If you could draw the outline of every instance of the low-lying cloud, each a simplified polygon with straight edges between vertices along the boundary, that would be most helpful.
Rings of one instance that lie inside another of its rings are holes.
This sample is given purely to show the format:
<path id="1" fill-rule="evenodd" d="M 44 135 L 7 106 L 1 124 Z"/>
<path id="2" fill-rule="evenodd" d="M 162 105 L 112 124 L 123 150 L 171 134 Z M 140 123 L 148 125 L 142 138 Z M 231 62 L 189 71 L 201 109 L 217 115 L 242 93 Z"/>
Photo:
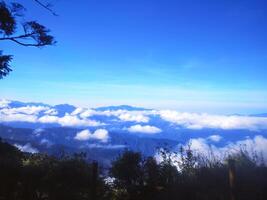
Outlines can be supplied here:
<path id="1" fill-rule="evenodd" d="M 164 120 L 183 127 L 185 128 L 192 129 L 201 129 L 205 128 L 222 129 L 245 129 L 252 130 L 267 129 L 267 118 L 265 117 L 240 116 L 236 115 L 227 116 L 225 115 L 215 115 L 192 113 L 182 113 L 175 111 L 165 110 L 161 110 L 163 111 L 159 111 L 159 113 L 160 117 Z"/>
<path id="2" fill-rule="evenodd" d="M 93 143 L 95 144 L 89 144 L 85 145 L 86 148 L 90 148 L 94 149 L 92 148 L 107 149 L 122 149 L 128 147 L 125 145 L 118 145 L 106 144 L 102 145 L 104 144 L 99 144 Z M 84 147 L 83 145 L 82 147 Z"/>
<path id="3" fill-rule="evenodd" d="M 38 122 L 43 123 L 56 123 L 61 125 L 62 126 L 76 126 L 80 127 L 85 126 L 83 127 L 90 126 L 99 126 L 104 125 L 104 124 L 94 120 L 86 119 L 82 119 L 76 116 L 72 116 L 72 115 L 67 114 L 63 117 L 61 117 L 46 115 L 44 116 L 39 118 L 38 121 Z"/>
<path id="4" fill-rule="evenodd" d="M 16 113 L 31 115 L 36 115 L 40 113 L 42 111 L 48 111 L 49 109 L 49 107 L 43 106 L 23 106 L 25 107 L 11 108 L 5 108 L 1 109 L 1 111 L 2 113 L 7 115 L 12 114 L 18 114 Z"/>
<path id="5" fill-rule="evenodd" d="M 209 140 L 213 142 L 218 142 L 222 140 L 222 137 L 219 135 L 212 135 L 208 137 Z"/>
<path id="6" fill-rule="evenodd" d="M 24 122 L 35 123 L 54 124 L 58 124 L 62 126 L 84 127 L 95 126 L 100 126 L 105 124 L 94 120 L 83 118 L 65 113 L 65 116 L 61 117 L 55 116 L 59 113 L 54 108 L 50 108 L 45 106 L 27 106 L 15 108 L 9 108 L 7 103 L 4 108 L 0 109 L 0 122 Z M 1 106 L 4 106 L 4 103 L 2 101 Z M 41 116 L 39 116 L 41 112 L 43 112 Z"/>
<path id="7" fill-rule="evenodd" d="M 16 144 L 13 145 L 18 148 L 20 151 L 30 153 L 38 153 L 39 152 L 38 149 L 37 149 L 33 147 L 32 146 L 30 143 L 28 143 L 24 145 Z"/>
<path id="8" fill-rule="evenodd" d="M 141 126 L 143 125 L 134 125 L 126 129 L 130 132 L 133 133 L 141 133 L 150 134 L 154 134 L 162 132 L 162 130 L 154 126 L 147 125 Z"/>
<path id="9" fill-rule="evenodd" d="M 83 141 L 87 141 L 92 139 L 97 140 L 98 140 L 104 143 L 108 141 L 109 137 L 108 131 L 104 129 L 98 129 L 92 133 L 91 134 L 90 130 L 86 129 L 84 130 L 83 130 L 79 132 L 78 132 L 74 138 L 76 140 Z"/>

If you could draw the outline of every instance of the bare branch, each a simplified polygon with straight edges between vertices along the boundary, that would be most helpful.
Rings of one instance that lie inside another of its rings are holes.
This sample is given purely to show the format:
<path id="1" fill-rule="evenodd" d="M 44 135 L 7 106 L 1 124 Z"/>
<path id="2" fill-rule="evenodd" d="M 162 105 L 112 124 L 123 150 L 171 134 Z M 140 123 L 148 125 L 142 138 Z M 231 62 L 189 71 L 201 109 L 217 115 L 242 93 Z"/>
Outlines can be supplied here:
<path id="1" fill-rule="evenodd" d="M 57 14 L 47 5 L 46 5 L 40 1 L 38 0 L 34 0 L 34 1 L 44 8 L 50 12 L 55 16 L 58 16 L 58 14 Z"/>

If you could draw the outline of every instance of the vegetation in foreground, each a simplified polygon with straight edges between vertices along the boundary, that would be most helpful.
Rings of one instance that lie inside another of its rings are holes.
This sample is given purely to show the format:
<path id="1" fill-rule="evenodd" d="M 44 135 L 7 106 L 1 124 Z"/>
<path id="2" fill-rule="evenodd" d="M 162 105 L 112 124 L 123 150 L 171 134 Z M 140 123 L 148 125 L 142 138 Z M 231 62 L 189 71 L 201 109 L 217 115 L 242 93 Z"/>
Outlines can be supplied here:
<path id="1" fill-rule="evenodd" d="M 181 148 L 178 161 L 173 160 L 173 153 L 163 150 L 160 151 L 161 161 L 157 162 L 153 157 L 144 157 L 139 153 L 125 150 L 112 164 L 112 166 L 107 170 L 100 169 L 95 162 L 89 163 L 85 161 L 86 155 L 82 153 L 69 156 L 63 155 L 58 158 L 42 154 L 31 154 L 23 153 L 11 145 L 0 140 L 0 200 L 56 200 L 60 199 L 69 200 L 98 199 L 127 200 L 158 200 L 162 199 L 201 200 L 221 200 L 225 199 L 250 200 L 262 200 L 267 199 L 267 168 L 263 161 L 256 156 L 252 157 L 244 150 L 240 150 L 239 154 L 232 155 L 231 160 L 234 165 L 230 170 L 230 177 L 228 162 L 219 161 L 217 158 L 209 159 L 202 155 L 196 155 L 190 150 L 190 146 L 185 149 Z"/>

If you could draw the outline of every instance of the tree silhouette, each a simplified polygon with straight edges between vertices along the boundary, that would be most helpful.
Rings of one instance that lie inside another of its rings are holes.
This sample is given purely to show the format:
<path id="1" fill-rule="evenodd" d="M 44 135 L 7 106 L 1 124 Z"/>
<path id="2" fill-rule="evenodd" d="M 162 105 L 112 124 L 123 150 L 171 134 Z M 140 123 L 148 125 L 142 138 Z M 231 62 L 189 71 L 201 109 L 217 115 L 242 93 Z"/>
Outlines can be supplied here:
<path id="1" fill-rule="evenodd" d="M 144 157 L 140 153 L 129 151 L 123 152 L 112 164 L 109 175 L 103 172 L 95 173 L 97 165 L 86 160 L 86 155 L 82 153 L 77 153 L 73 155 L 62 155 L 62 157 L 55 157 L 50 155 L 23 153 L 13 146 L 0 140 L 0 200 L 56 200 L 60 199 L 73 200 L 141 200 L 162 200 L 166 199 L 171 200 L 183 199 L 192 200 L 215 200 L 230 199 L 231 190 L 229 177 L 230 171 L 229 162 L 224 162 L 230 159 L 234 161 L 235 172 L 233 177 L 234 179 L 234 193 L 237 200 L 260 200 L 267 199 L 267 166 L 263 163 L 259 163 L 260 159 L 251 157 L 251 151 L 247 152 L 242 150 L 228 158 L 220 164 L 206 164 L 204 159 L 198 157 L 194 158 L 194 152 L 189 148 L 180 151 L 182 158 L 179 162 L 181 162 L 180 169 L 177 169 L 171 156 L 174 152 L 166 151 L 162 151 L 163 156 L 161 161 L 157 161 L 152 157 Z M 106 178 L 112 178 L 113 181 L 105 182 Z"/>
<path id="2" fill-rule="evenodd" d="M 16 3 L 12 3 L 8 4 L 1 0 L 0 5 L 0 41 L 10 41 L 22 46 L 29 47 L 41 47 L 55 44 L 56 43 L 53 36 L 50 35 L 50 30 L 45 27 L 45 26 L 40 24 L 36 21 L 23 21 L 22 18 L 24 15 L 25 9 L 22 4 Z M 1 50 L 0 52 L 0 79 L 8 75 L 12 70 L 10 67 L 10 63 L 12 59 L 12 55 L 3 55 Z M 56 15 L 51 9 L 49 4 L 45 4 L 40 1 L 36 0 L 34 1 L 49 11 Z"/>
<path id="3" fill-rule="evenodd" d="M 23 154 L 16 148 L 6 143 L 1 141 L 1 137 L 0 140 L 0 200 L 2 195 L 4 197 L 7 199 L 15 199 L 15 198 L 18 194 L 18 189 L 17 191 L 18 186 L 18 182 L 20 175 L 22 167 L 22 160 Z"/>
<path id="4" fill-rule="evenodd" d="M 127 150 L 121 155 L 113 162 L 112 167 L 110 170 L 110 175 L 115 178 L 115 186 L 118 190 L 119 196 L 119 198 L 124 199 L 138 199 L 139 193 L 139 188 L 143 186 L 143 180 L 142 161 L 142 157 L 140 153 L 129 151 Z"/>

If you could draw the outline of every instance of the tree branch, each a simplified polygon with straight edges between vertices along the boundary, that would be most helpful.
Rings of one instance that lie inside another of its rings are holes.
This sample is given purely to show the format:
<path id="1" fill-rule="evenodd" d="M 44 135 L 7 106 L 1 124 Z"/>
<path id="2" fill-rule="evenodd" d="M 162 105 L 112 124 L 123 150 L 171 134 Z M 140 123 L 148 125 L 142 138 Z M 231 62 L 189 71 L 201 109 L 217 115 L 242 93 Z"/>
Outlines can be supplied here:
<path id="1" fill-rule="evenodd" d="M 24 43 L 18 40 L 19 39 L 25 39 L 29 37 L 35 33 L 30 33 L 28 34 L 23 35 L 12 37 L 6 37 L 0 38 L 0 42 L 2 40 L 9 40 L 14 42 L 23 46 L 25 46 L 30 47 L 28 46 L 39 47 L 44 46 L 47 44 L 37 43 L 36 44 L 30 43 Z"/>
<path id="2" fill-rule="evenodd" d="M 58 16 L 58 14 L 57 14 L 50 8 L 48 7 L 50 6 L 46 5 L 40 1 L 38 0 L 34 0 L 34 1 L 44 8 L 50 12 L 55 16 Z"/>
<path id="3" fill-rule="evenodd" d="M 22 35 L 11 37 L 4 37 L 0 38 L 0 40 L 8 40 L 17 39 L 21 39 L 29 37 L 33 35 L 35 33 L 31 32 L 33 33 L 30 33 Z"/>
<path id="4" fill-rule="evenodd" d="M 28 46 L 39 47 L 44 46 L 46 45 L 40 44 L 36 44 L 24 43 L 12 38 L 10 40 L 14 42 L 23 46 L 25 46 L 30 47 Z"/>

